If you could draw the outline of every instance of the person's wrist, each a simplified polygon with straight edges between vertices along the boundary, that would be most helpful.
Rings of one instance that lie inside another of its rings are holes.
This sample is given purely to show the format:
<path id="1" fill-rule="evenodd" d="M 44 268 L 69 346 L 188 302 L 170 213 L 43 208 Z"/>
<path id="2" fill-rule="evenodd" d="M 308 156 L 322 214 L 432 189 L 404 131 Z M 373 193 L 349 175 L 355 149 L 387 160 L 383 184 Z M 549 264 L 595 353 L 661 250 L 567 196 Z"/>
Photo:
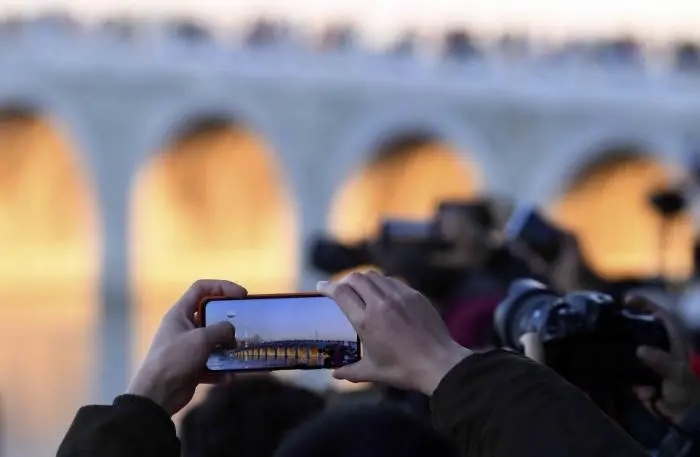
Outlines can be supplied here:
<path id="1" fill-rule="evenodd" d="M 167 380 L 162 379 L 157 372 L 143 369 L 139 371 L 130 384 L 126 392 L 127 395 L 133 395 L 149 399 L 165 410 L 168 414 L 173 415 L 168 405 Z"/>
<path id="2" fill-rule="evenodd" d="M 423 366 L 420 374 L 417 378 L 417 387 L 420 392 L 426 395 L 431 396 L 437 388 L 442 380 L 452 369 L 466 358 L 473 354 L 471 350 L 453 342 L 449 347 L 445 348 L 429 358 Z"/>

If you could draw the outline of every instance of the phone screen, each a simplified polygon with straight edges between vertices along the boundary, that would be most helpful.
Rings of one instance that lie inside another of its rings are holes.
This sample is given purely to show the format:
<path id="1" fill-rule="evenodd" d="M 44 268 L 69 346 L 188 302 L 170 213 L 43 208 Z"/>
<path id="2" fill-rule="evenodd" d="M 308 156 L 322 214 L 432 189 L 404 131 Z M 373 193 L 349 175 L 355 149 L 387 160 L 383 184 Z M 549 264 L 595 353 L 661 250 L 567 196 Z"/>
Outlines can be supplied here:
<path id="1" fill-rule="evenodd" d="M 311 294 L 294 296 L 251 296 L 241 299 L 212 299 L 204 304 L 202 312 L 202 322 L 204 326 L 223 321 L 231 322 L 236 330 L 236 347 L 221 347 L 214 351 L 207 361 L 207 368 L 212 371 L 267 371 L 291 369 L 313 369 L 336 368 L 357 362 L 361 356 L 358 336 L 345 316 L 332 299 L 324 296 Z"/>

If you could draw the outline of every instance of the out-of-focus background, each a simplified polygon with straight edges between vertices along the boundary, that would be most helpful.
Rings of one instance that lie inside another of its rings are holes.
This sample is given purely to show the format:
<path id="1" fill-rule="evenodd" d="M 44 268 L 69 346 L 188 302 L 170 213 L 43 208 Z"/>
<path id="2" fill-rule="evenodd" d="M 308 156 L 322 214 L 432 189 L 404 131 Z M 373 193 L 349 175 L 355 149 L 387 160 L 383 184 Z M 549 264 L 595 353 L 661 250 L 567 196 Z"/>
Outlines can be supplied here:
<path id="1" fill-rule="evenodd" d="M 6 457 L 51 456 L 79 405 L 108 400 L 122 390 L 143 356 L 161 316 L 194 279 L 206 277 L 230 278 L 247 286 L 250 292 L 281 292 L 312 288 L 320 276 L 310 268 L 304 254 L 311 235 L 327 230 L 347 242 L 372 235 L 382 217 L 430 217 L 437 201 L 486 193 L 544 205 L 555 221 L 575 231 L 597 271 L 609 278 L 657 274 L 661 219 L 646 202 L 648 193 L 678 178 L 687 155 L 700 147 L 700 5 L 689 1 L 431 1 L 218 1 L 0 0 L 0 415 Z M 670 275 L 680 278 L 690 274 L 693 231 L 689 216 L 671 221 L 664 262 Z M 329 384 L 327 373 L 288 374 L 322 389 Z"/>

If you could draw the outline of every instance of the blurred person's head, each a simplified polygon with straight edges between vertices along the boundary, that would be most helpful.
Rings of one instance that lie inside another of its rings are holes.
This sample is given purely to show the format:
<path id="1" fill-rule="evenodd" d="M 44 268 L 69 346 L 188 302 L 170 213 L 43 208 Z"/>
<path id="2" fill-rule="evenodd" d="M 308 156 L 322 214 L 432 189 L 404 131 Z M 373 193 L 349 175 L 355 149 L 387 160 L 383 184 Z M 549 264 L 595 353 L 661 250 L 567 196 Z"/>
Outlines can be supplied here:
<path id="1" fill-rule="evenodd" d="M 165 24 L 167 28 L 174 38 L 192 43 L 200 43 L 210 41 L 212 37 L 210 32 L 206 28 L 206 27 L 193 20 L 187 19 L 175 19 Z"/>
<path id="2" fill-rule="evenodd" d="M 413 288 L 421 292 L 437 305 L 443 300 L 451 295 L 464 274 L 464 268 L 459 265 L 454 266 L 437 263 L 434 259 L 436 255 L 431 245 L 416 243 L 392 246 L 382 251 L 380 264 L 381 269 L 385 274 L 401 278 Z"/>
<path id="3" fill-rule="evenodd" d="M 395 408 L 383 406 L 363 406 L 331 411 L 298 428 L 285 439 L 275 454 L 275 457 L 324 457 L 328 456 L 341 457 L 448 457 L 457 456 L 456 451 L 450 442 L 427 424 Z"/>
<path id="4" fill-rule="evenodd" d="M 441 238 L 451 245 L 465 267 L 473 267 L 481 265 L 491 252 L 491 236 L 494 219 L 488 204 L 483 202 L 474 202 L 446 201 L 439 206 L 437 217 L 437 225 Z"/>
<path id="5" fill-rule="evenodd" d="M 448 56 L 459 58 L 468 58 L 476 55 L 477 51 L 470 34 L 464 30 L 453 30 L 446 33 L 445 40 L 446 52 Z"/>
<path id="6" fill-rule="evenodd" d="M 245 41 L 248 46 L 267 46 L 275 44 L 278 40 L 278 29 L 277 24 L 274 23 L 265 19 L 259 19 L 253 23 L 246 34 Z"/>
<path id="7" fill-rule="evenodd" d="M 690 42 L 682 42 L 677 45 L 674 53 L 675 55 L 675 65 L 678 70 L 683 71 L 697 71 L 700 67 L 700 49 L 697 44 Z"/>
<path id="8" fill-rule="evenodd" d="M 351 48 L 355 43 L 355 31 L 352 26 L 343 24 L 335 24 L 337 25 L 332 25 L 325 30 L 321 39 L 321 47 L 325 50 L 345 50 Z"/>
<path id="9" fill-rule="evenodd" d="M 188 412 L 183 421 L 182 430 L 183 457 L 261 457 L 272 456 L 276 448 L 288 432 L 303 422 L 322 412 L 325 406 L 325 400 L 317 394 L 305 389 L 285 384 L 268 375 L 242 375 L 229 382 L 216 386 L 208 393 L 204 402 Z"/>

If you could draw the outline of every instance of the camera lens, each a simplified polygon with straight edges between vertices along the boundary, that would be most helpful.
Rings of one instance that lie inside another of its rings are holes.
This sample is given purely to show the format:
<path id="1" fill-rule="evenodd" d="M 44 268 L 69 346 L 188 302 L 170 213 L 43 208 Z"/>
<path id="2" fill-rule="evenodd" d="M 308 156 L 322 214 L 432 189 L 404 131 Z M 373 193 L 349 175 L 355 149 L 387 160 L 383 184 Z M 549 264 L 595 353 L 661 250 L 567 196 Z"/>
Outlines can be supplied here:
<path id="1" fill-rule="evenodd" d="M 545 324 L 550 310 L 560 301 L 560 297 L 540 282 L 530 279 L 523 279 L 513 282 L 506 297 L 497 307 L 494 317 L 495 329 L 502 344 L 512 348 L 520 348 L 520 338 L 523 334 L 531 332 L 539 332 Z"/>

